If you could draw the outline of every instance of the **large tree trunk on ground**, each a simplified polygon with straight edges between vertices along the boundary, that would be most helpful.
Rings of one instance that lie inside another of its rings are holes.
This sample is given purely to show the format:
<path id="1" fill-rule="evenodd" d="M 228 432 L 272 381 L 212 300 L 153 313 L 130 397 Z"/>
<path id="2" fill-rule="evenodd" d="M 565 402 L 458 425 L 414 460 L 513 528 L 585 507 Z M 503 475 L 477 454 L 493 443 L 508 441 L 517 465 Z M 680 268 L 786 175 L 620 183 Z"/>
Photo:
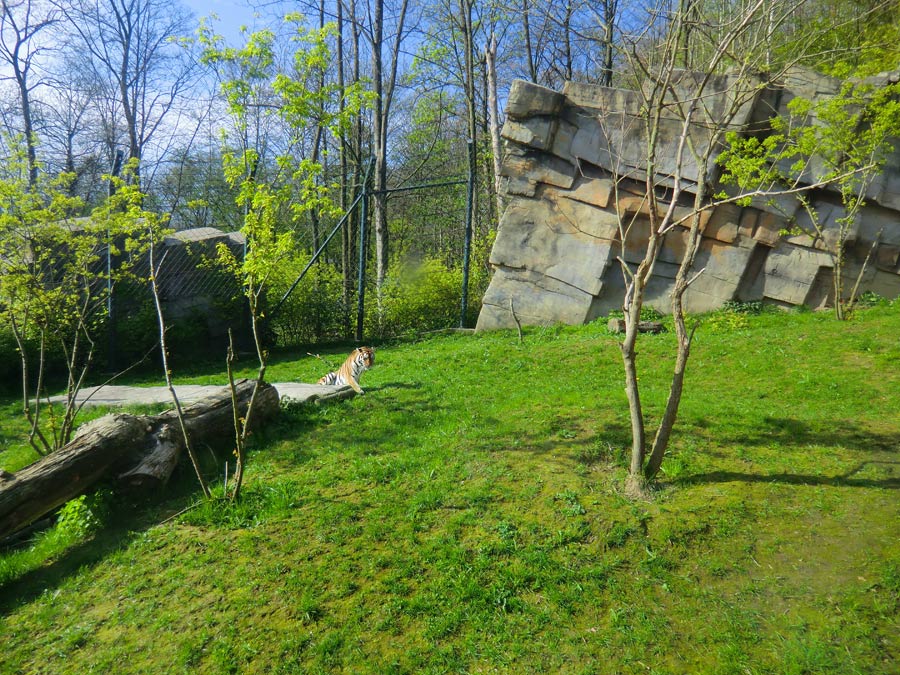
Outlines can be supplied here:
<path id="1" fill-rule="evenodd" d="M 108 415 L 84 425 L 73 440 L 58 451 L 13 474 L 0 474 L 0 539 L 25 526 L 87 490 L 102 478 L 113 477 L 123 486 L 144 488 L 164 485 L 173 471 L 184 448 L 184 442 L 174 410 L 156 416 Z M 224 445 L 234 432 L 230 390 L 225 386 L 220 392 L 184 408 L 185 424 L 194 444 Z M 254 427 L 275 416 L 279 406 L 278 392 L 271 385 L 263 384 L 257 395 L 253 415 Z M 237 401 L 243 418 L 256 381 L 244 380 L 237 383 Z"/>
<path id="2" fill-rule="evenodd" d="M 135 440 L 146 434 L 146 426 L 137 416 L 112 414 L 91 423 L 89 429 L 62 448 L 14 474 L 5 474 L 0 480 L 0 537 L 6 536 L 82 493 L 107 474 L 111 466 L 132 448 Z"/>

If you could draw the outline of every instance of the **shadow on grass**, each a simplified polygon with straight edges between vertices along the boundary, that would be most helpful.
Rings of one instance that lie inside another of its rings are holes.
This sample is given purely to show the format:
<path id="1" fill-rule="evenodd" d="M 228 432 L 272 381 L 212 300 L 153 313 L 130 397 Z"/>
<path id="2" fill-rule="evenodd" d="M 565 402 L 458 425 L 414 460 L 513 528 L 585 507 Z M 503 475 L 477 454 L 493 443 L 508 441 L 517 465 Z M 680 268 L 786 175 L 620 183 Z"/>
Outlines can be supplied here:
<path id="1" fill-rule="evenodd" d="M 788 447 L 817 445 L 839 447 L 865 452 L 877 452 L 900 453 L 900 438 L 894 434 L 884 434 L 872 431 L 859 424 L 842 421 L 838 423 L 825 421 L 820 424 L 812 424 L 797 419 L 785 418 L 764 417 L 760 426 L 752 432 L 741 433 L 722 440 L 730 444 L 749 446 L 780 445 Z"/>
<path id="2" fill-rule="evenodd" d="M 116 514 L 111 521 L 91 538 L 62 552 L 52 562 L 40 566 L 0 586 L 0 614 L 4 614 L 33 601 L 43 594 L 61 586 L 66 579 L 80 570 L 100 563 L 109 556 L 142 536 L 144 532 L 182 511 L 197 494 L 196 479 L 183 465 L 178 470 L 162 500 L 149 495 L 139 498 L 120 497 L 116 502 Z"/>
<path id="3" fill-rule="evenodd" d="M 59 553 L 47 563 L 24 573 L 0 587 L 0 613 L 6 613 L 62 586 L 66 580 L 81 569 L 99 564 L 118 550 L 127 547 L 147 530 L 163 522 L 199 497 L 195 478 L 187 462 L 182 461 L 175 475 L 163 493 L 157 498 L 120 497 L 117 501 L 117 515 L 91 539 Z M 324 424 L 329 426 L 328 433 L 347 445 L 360 442 L 378 444 L 398 434 L 394 426 L 380 427 L 377 434 L 370 432 L 362 434 L 356 425 L 344 423 L 331 425 L 328 408 L 343 405 L 334 401 L 326 405 L 301 404 L 284 408 L 273 422 L 254 432 L 249 450 L 249 476 L 253 473 L 252 459 L 259 453 L 270 453 L 273 444 L 296 440 L 297 449 L 281 447 L 278 451 L 283 459 L 293 464 L 309 461 L 314 456 L 302 441 L 310 431 Z M 422 384 L 389 381 L 368 391 L 383 393 L 382 404 L 402 408 L 409 418 L 424 419 L 438 408 L 421 392 Z M 211 482 L 222 479 L 224 460 L 230 457 L 225 446 L 214 451 L 203 444 L 199 449 L 205 477 Z M 359 414 L 367 414 L 370 407 L 363 398 Z M 399 393 L 408 391 L 404 396 L 390 396 L 391 392 Z"/>
<path id="4" fill-rule="evenodd" d="M 893 467 L 900 467 L 900 459 L 893 460 L 900 452 L 900 440 L 896 435 L 879 433 L 868 429 L 861 425 L 843 422 L 839 424 L 810 424 L 796 419 L 765 417 L 757 433 L 743 433 L 733 436 L 719 439 L 720 443 L 741 446 L 781 446 L 787 451 L 798 451 L 814 446 L 836 447 L 845 448 L 856 452 L 887 456 L 892 459 L 866 459 L 858 463 L 850 470 L 841 474 L 831 476 L 799 474 L 785 472 L 768 474 L 730 471 L 715 471 L 687 476 L 672 482 L 684 485 L 707 483 L 739 482 L 773 483 L 796 485 L 900 489 L 900 475 L 881 478 L 859 477 L 860 473 L 869 467 L 886 467 L 889 473 L 894 474 Z"/>
<path id="5" fill-rule="evenodd" d="M 680 478 L 671 482 L 682 485 L 712 483 L 742 482 L 755 483 L 773 483 L 793 485 L 900 489 L 900 477 L 894 477 L 881 479 L 852 477 L 867 466 L 876 464 L 883 465 L 887 464 L 900 466 L 900 462 L 862 462 L 849 472 L 834 476 L 822 476 L 784 473 L 772 474 L 760 474 L 726 471 L 717 471 Z"/>
<path id="6" fill-rule="evenodd" d="M 100 535 L 67 551 L 52 562 L 30 571 L 0 587 L 0 614 L 5 614 L 33 601 L 46 592 L 53 590 L 63 583 L 65 579 L 82 568 L 94 565 L 125 544 L 137 534 L 121 528 L 121 532 L 105 531 Z"/>
<path id="7" fill-rule="evenodd" d="M 583 418 L 576 416 L 558 416 L 552 420 L 543 420 L 541 430 L 523 431 L 519 428 L 511 432 L 501 420 L 485 416 L 478 420 L 485 432 L 473 443 L 473 448 L 492 453 L 514 452 L 530 454 L 534 456 L 553 455 L 558 459 L 587 467 L 605 465 L 627 465 L 627 456 L 631 443 L 630 427 L 620 422 L 606 422 L 595 429 L 593 423 L 587 425 Z"/>
<path id="8" fill-rule="evenodd" d="M 423 385 L 420 383 L 398 382 L 387 382 L 377 386 L 364 387 L 365 392 L 379 392 L 392 389 L 409 390 L 415 390 L 422 389 Z"/>

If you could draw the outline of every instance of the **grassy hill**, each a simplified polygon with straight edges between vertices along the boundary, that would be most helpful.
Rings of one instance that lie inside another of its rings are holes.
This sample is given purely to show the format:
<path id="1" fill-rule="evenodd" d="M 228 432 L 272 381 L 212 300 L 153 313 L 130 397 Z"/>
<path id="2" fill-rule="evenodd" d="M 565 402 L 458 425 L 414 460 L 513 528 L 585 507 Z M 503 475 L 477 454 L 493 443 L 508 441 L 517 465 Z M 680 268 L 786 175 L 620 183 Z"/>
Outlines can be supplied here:
<path id="1" fill-rule="evenodd" d="M 631 502 L 623 496 L 629 427 L 617 340 L 601 324 L 527 330 L 521 345 L 515 333 L 439 337 L 379 347 L 376 367 L 362 378 L 367 395 L 339 404 L 287 408 L 275 424 L 256 436 L 243 503 L 231 507 L 215 500 L 165 520 L 198 498 L 187 469 L 164 496 L 136 504 L 114 500 L 99 532 L 43 562 L 23 563 L 26 550 L 0 556 L 0 673 L 551 673 L 888 674 L 900 668 L 900 302 L 860 312 L 847 324 L 817 313 L 711 314 L 697 334 L 680 418 L 662 477 L 649 501 Z M 673 335 L 643 337 L 639 345 L 642 393 L 651 416 L 659 413 L 667 390 Z M 305 355 L 284 355 L 270 367 L 269 380 L 316 380 L 324 364 Z M 221 382 L 223 374 L 208 372 L 182 381 Z M 210 459 L 210 476 L 225 472 Z"/>

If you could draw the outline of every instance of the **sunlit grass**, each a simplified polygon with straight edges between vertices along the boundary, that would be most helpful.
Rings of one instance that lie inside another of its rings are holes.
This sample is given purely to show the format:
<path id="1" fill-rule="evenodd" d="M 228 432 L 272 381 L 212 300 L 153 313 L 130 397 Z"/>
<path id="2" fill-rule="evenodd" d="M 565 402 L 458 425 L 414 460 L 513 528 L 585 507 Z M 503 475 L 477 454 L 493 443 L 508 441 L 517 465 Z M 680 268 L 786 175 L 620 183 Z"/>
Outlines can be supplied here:
<path id="1" fill-rule="evenodd" d="M 1 672 L 382 673 L 893 673 L 900 658 L 900 503 L 900 428 L 899 309 L 896 305 L 858 314 L 853 322 L 838 325 L 828 314 L 775 314 L 708 320 L 697 334 L 681 415 L 662 476 L 649 502 L 633 502 L 624 496 L 629 427 L 616 338 L 601 325 L 528 329 L 521 344 L 514 332 L 378 345 L 377 366 L 363 376 L 364 396 L 330 405 L 287 407 L 275 422 L 255 435 L 243 502 L 200 501 L 188 470 L 178 475 L 165 496 L 145 501 L 121 500 L 104 530 L 49 550 L 40 542 L 0 557 L 7 584 L 0 591 Z M 672 333 L 640 341 L 641 385 L 650 423 L 659 414 L 667 392 Z M 270 381 L 316 381 L 324 364 L 303 354 L 276 354 L 268 373 Z M 209 474 L 220 496 L 225 467 L 206 453 Z M 212 371 L 182 381 L 214 383 L 224 376 Z M 339 361 L 345 350 L 334 349 L 326 357 Z"/>

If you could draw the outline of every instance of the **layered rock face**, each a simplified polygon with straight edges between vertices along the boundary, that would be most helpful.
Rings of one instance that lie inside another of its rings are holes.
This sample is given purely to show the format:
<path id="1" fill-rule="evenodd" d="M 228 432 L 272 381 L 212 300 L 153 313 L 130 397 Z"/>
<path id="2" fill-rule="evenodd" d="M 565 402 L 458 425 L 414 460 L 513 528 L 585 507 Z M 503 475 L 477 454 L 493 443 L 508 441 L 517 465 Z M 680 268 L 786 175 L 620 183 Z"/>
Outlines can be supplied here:
<path id="1" fill-rule="evenodd" d="M 585 323 L 622 307 L 625 284 L 619 258 L 634 266 L 642 259 L 649 235 L 645 177 L 646 145 L 641 132 L 640 96 L 635 92 L 569 82 L 561 93 L 519 80 L 511 88 L 503 131 L 505 150 L 501 174 L 507 204 L 490 258 L 495 273 L 484 298 L 477 329 L 514 327 L 516 317 L 522 324 Z M 702 273 L 690 287 L 684 299 L 687 312 L 713 311 L 728 301 L 762 301 L 784 306 L 823 307 L 833 303 L 832 256 L 827 253 L 844 210 L 837 192 L 819 189 L 806 193 L 825 229 L 825 240 L 786 232 L 809 216 L 795 196 L 753 201 L 750 206 L 722 205 L 701 215 L 702 239 L 694 267 Z M 900 293 L 900 151 L 895 148 L 882 173 L 867 187 L 867 203 L 854 222 L 846 244 L 845 284 L 848 293 L 869 258 L 858 289 L 896 298 Z M 722 110 L 738 110 L 728 125 L 735 130 L 748 129 L 786 109 L 787 102 L 798 95 L 809 100 L 838 93 L 841 82 L 799 70 L 776 87 L 762 88 L 754 98 L 739 106 L 729 98 L 737 88 L 727 75 L 715 79 L 703 106 L 712 120 Z M 700 181 L 715 186 L 717 165 L 697 166 L 689 158 L 675 168 L 675 143 L 682 124 L 675 117 L 664 122 L 655 182 L 663 187 L 676 173 L 689 194 Z M 647 305 L 668 312 L 669 293 L 686 244 L 687 229 L 676 228 L 666 236 L 645 300 Z M 689 138 L 696 149 L 712 142 L 707 126 L 694 125 Z M 822 172 L 814 160 L 803 178 L 812 186 Z M 889 73 L 874 85 L 896 82 L 900 73 Z M 693 212 L 686 205 L 677 207 L 684 215 Z M 622 246 L 622 225 L 629 227 Z"/>

